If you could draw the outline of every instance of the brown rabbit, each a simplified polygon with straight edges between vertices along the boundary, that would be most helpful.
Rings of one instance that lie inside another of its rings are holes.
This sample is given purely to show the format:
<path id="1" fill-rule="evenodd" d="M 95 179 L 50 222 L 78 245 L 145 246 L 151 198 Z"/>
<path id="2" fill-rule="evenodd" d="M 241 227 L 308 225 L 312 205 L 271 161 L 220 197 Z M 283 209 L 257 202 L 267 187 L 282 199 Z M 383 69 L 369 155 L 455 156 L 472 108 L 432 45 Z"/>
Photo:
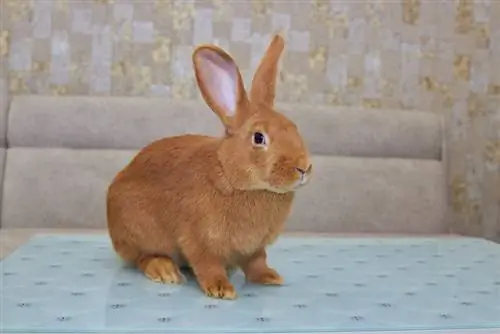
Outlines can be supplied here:
<path id="1" fill-rule="evenodd" d="M 249 282 L 276 285 L 282 284 L 283 278 L 267 265 L 265 248 L 277 238 L 290 211 L 295 190 L 307 183 L 311 173 L 310 156 L 295 124 L 273 108 L 278 61 L 285 45 L 281 36 L 275 35 L 255 74 L 249 96 L 247 96 L 238 67 L 227 53 L 214 45 L 198 46 L 192 54 L 197 83 L 205 101 L 222 122 L 226 131 L 222 138 L 189 134 L 161 139 L 146 146 L 115 178 L 109 188 L 107 196 L 107 214 L 109 233 L 115 250 L 125 260 L 134 264 L 153 281 L 167 283 L 181 283 L 184 279 L 178 267 L 187 265 L 191 268 L 202 290 L 208 296 L 226 299 L 236 299 L 236 291 L 228 279 L 227 268 L 240 267 Z"/>

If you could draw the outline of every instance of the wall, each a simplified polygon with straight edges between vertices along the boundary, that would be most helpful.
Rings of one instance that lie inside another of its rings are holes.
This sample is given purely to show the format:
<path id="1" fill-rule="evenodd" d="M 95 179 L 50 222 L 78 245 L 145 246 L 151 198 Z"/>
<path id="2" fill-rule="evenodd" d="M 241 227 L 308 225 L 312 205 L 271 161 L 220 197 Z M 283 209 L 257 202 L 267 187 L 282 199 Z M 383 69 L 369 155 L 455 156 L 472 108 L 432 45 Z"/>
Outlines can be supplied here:
<path id="1" fill-rule="evenodd" d="M 190 56 L 194 44 L 205 42 L 214 42 L 228 49 L 237 59 L 247 81 L 273 30 L 282 28 L 286 30 L 288 43 L 280 77 L 279 100 L 292 102 L 310 102 L 331 105 L 361 105 L 371 108 L 381 107 L 431 111 L 444 114 L 448 123 L 447 150 L 450 160 L 450 188 L 457 231 L 500 238 L 500 0 L 457 1 L 418 0 L 340 1 L 273 1 L 257 0 L 237 1 L 99 0 L 56 0 L 50 1 L 2 0 L 2 27 L 0 33 L 1 79 L 8 80 L 11 94 L 67 94 L 167 96 L 178 99 L 190 99 L 199 97 L 194 85 Z"/>

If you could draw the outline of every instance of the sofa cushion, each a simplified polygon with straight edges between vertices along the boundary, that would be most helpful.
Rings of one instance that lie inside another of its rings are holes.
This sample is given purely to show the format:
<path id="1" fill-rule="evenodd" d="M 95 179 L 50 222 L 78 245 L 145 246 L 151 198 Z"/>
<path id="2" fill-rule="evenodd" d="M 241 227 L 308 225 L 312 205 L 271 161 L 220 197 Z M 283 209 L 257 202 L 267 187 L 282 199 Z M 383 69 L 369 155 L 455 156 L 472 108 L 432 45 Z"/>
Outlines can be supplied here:
<path id="1" fill-rule="evenodd" d="M 294 209 L 287 226 L 288 231 L 329 232 L 393 232 L 432 233 L 445 231 L 445 219 L 446 201 L 442 163 L 431 160 L 389 159 L 316 156 L 313 159 L 315 173 L 309 185 L 298 192 Z M 91 150 L 15 148 L 9 150 L 9 157 L 6 167 L 6 175 L 2 219 L 5 227 L 62 228 L 101 228 L 106 226 L 105 213 L 105 202 L 106 190 L 114 175 L 127 164 L 137 151 L 127 150 Z"/>
<path id="2" fill-rule="evenodd" d="M 55 227 L 80 228 L 101 228 L 105 226 L 105 198 L 107 187 L 116 173 L 126 165 L 133 156 L 134 151 L 116 150 L 98 150 L 43 149 L 29 148 L 11 148 L 5 168 L 5 175 L 3 204 L 2 221 L 3 227 L 20 228 L 30 227 L 35 228 L 51 228 Z"/>
<path id="3" fill-rule="evenodd" d="M 5 149 L 0 147 L 0 217 L 1 217 L 2 207 L 2 203 L 3 187 L 4 175 L 4 171 L 5 159 L 6 151 Z M 1 225 L 1 219 L 0 220 L 0 227 Z"/>
<path id="4" fill-rule="evenodd" d="M 77 97 L 17 96 L 12 103 L 9 127 L 9 141 L 13 147 L 48 147 L 71 148 L 137 149 L 156 139 L 166 136 L 182 134 L 186 132 L 219 135 L 223 134 L 223 129 L 217 118 L 205 104 L 199 101 L 178 101 L 160 98 L 124 97 Z M 442 138 L 441 119 L 437 114 L 420 111 L 381 110 L 347 108 L 336 108 L 299 105 L 278 104 L 278 108 L 296 123 L 313 153 L 317 154 L 371 157 L 395 157 L 421 159 L 440 159 Z"/>
<path id="5" fill-rule="evenodd" d="M 9 103 L 9 98 L 7 94 L 7 85 L 5 80 L 0 79 L 0 147 L 6 147 L 6 139 L 7 119 L 7 115 Z"/>
<path id="6" fill-rule="evenodd" d="M 309 185 L 297 191 L 297 196 L 287 228 L 291 231 L 337 233 L 410 233 L 411 234 L 448 233 L 446 180 L 444 166 L 440 161 L 387 158 L 366 158 L 315 156 L 313 161 L 314 173 Z"/>

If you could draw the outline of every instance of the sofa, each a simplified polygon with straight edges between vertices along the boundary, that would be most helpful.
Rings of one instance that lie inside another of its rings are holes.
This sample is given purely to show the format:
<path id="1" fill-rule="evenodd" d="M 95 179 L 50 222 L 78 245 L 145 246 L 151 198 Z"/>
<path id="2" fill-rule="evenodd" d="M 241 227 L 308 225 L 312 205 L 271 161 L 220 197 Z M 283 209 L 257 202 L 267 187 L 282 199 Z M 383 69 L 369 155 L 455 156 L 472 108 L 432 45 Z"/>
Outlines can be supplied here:
<path id="1" fill-rule="evenodd" d="M 106 228 L 105 211 L 106 189 L 114 175 L 144 146 L 158 138 L 185 133 L 200 133 L 218 136 L 224 132 L 217 118 L 201 100 L 183 101 L 154 97 L 106 97 L 19 95 L 8 99 L 3 95 L 0 111 L 0 142 L 1 230 L 6 240 L 5 234 L 36 229 L 101 231 Z M 438 114 L 422 111 L 385 110 L 278 103 L 278 108 L 296 122 L 313 156 L 314 174 L 310 184 L 298 191 L 296 201 L 286 227 L 286 232 L 351 234 L 356 233 L 383 234 L 450 234 L 451 229 L 446 180 L 446 161 L 444 146 L 443 121 Z"/>

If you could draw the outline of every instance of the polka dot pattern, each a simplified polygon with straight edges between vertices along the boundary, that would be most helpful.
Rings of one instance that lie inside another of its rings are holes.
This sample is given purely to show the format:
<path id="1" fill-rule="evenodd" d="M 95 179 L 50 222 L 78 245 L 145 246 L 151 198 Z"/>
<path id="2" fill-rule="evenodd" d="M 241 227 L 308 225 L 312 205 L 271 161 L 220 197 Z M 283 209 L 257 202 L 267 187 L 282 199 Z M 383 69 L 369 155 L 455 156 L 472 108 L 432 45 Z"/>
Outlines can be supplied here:
<path id="1" fill-rule="evenodd" d="M 378 331 L 500 328 L 500 245 L 485 240 L 469 238 L 313 238 L 283 237 L 269 249 L 269 263 L 284 276 L 285 284 L 280 287 L 260 286 L 247 283 L 239 269 L 230 277 L 238 292 L 238 299 L 231 301 L 217 300 L 204 296 L 188 272 L 186 285 L 164 285 L 150 281 L 134 268 L 125 264 L 116 256 L 106 236 L 37 236 L 1 262 L 0 327 L 5 332 L 75 332 L 124 333 L 131 331 L 152 331 L 164 333 L 271 332 Z"/>

